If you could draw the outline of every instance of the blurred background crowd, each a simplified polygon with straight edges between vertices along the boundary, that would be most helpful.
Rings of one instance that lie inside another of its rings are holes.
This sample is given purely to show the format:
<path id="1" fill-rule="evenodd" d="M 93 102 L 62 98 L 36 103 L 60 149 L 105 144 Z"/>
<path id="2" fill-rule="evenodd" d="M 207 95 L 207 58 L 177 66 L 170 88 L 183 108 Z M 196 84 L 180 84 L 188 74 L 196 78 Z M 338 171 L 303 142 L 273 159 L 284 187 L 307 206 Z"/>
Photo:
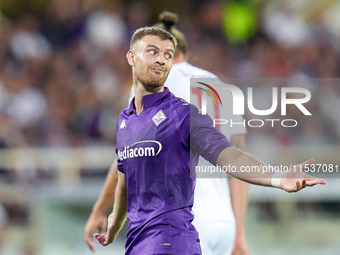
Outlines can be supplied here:
<path id="1" fill-rule="evenodd" d="M 48 1 L 3 1 L 0 40 L 0 100 L 0 135 L 1 147 L 34 146 L 77 146 L 95 143 L 115 143 L 115 121 L 118 114 L 126 105 L 126 97 L 131 85 L 131 72 L 125 58 L 131 35 L 136 28 L 156 23 L 158 13 L 163 9 L 163 5 L 178 12 L 180 18 L 179 27 L 187 37 L 189 46 L 189 61 L 222 77 L 275 78 L 301 77 L 312 78 L 338 78 L 340 74 L 340 33 L 336 34 L 322 16 L 324 10 L 333 6 L 336 1 L 329 1 L 329 6 L 323 4 L 317 9 L 310 6 L 305 10 L 298 12 L 290 1 L 249 1 L 245 0 L 223 1 L 174 1 L 171 5 L 147 1 L 52 0 Z M 338 95 L 339 89 L 330 88 L 327 92 L 315 92 L 321 96 Z M 331 121 L 339 122 L 335 116 Z"/>
<path id="2" fill-rule="evenodd" d="M 177 12 L 180 18 L 178 28 L 187 36 L 189 62 L 212 72 L 223 78 L 253 79 L 258 81 L 251 84 L 255 92 L 254 100 L 258 107 L 270 108 L 272 87 L 288 86 L 303 87 L 312 92 L 312 98 L 305 106 L 313 115 L 300 119 L 301 112 L 291 108 L 288 117 L 298 119 L 299 126 L 289 129 L 280 126 L 257 128 L 248 128 L 247 149 L 268 162 L 277 163 L 280 156 L 290 156 L 289 163 L 296 159 L 296 150 L 281 150 L 284 145 L 307 146 L 338 146 L 340 139 L 340 87 L 337 83 L 340 73 L 340 2 L 335 0 L 318 1 L 308 0 L 293 1 L 265 0 L 214 0 L 160 1 L 152 0 L 142 1 L 122 0 L 118 1 L 90 0 L 2 0 L 1 5 L 0 48 L 0 153 L 0 183 L 34 182 L 49 177 L 45 170 L 27 157 L 19 163 L 7 162 L 10 149 L 49 148 L 75 148 L 91 146 L 107 146 L 113 148 L 111 161 L 115 158 L 114 153 L 116 120 L 121 110 L 127 106 L 127 98 L 132 83 L 131 70 L 125 59 L 132 33 L 138 28 L 156 23 L 160 12 L 166 10 Z M 21 218 L 27 217 L 27 203 L 13 205 L 10 198 L 3 199 L 0 188 L 0 200 L 6 207 L 0 206 L 0 229 L 5 224 L 7 216 L 14 218 L 20 214 Z M 339 163 L 338 158 L 329 156 L 322 158 L 327 162 Z M 258 148 L 268 146 L 273 149 L 261 152 Z M 18 169 L 25 170 L 21 177 Z M 255 118 L 247 113 L 246 118 Z M 247 84 L 242 89 L 246 92 Z M 102 168 L 107 172 L 108 166 Z"/>

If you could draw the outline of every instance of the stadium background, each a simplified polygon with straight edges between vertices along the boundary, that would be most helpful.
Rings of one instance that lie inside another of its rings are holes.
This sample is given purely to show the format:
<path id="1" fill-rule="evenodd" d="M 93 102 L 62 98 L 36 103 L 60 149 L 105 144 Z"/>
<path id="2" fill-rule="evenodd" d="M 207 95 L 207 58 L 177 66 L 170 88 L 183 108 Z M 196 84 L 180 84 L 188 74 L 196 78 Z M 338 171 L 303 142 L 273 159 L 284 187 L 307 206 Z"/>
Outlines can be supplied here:
<path id="1" fill-rule="evenodd" d="M 16 255 L 91 254 L 83 240 L 83 228 L 95 200 L 98 196 L 108 169 L 115 156 L 114 150 L 116 118 L 125 105 L 131 83 L 130 68 L 126 63 L 125 56 L 131 34 L 136 28 L 156 23 L 158 13 L 166 9 L 180 14 L 179 27 L 188 38 L 190 62 L 215 73 L 221 77 L 248 78 L 294 78 L 298 85 L 312 91 L 312 100 L 307 104 L 313 116 L 302 120 L 297 128 L 248 128 L 247 150 L 270 163 L 300 162 L 313 155 L 320 163 L 340 164 L 339 152 L 340 128 L 340 86 L 336 84 L 340 75 L 340 1 L 328 0 L 323 1 L 305 0 L 294 1 L 244 0 L 206 1 L 202 0 L 168 1 L 33 0 L 1 0 L 0 55 L 0 203 L 0 255 Z M 327 186 L 305 190 L 297 194 L 287 194 L 278 190 L 251 186 L 246 234 L 251 254 L 340 254 L 339 179 L 333 174 L 326 176 Z M 116 243 L 105 248 L 97 246 L 97 254 L 123 254 L 124 235 L 122 233 Z M 266 101 L 270 85 L 252 85 L 258 93 L 253 100 L 259 104 Z M 247 114 L 245 119 L 253 117 Z"/>

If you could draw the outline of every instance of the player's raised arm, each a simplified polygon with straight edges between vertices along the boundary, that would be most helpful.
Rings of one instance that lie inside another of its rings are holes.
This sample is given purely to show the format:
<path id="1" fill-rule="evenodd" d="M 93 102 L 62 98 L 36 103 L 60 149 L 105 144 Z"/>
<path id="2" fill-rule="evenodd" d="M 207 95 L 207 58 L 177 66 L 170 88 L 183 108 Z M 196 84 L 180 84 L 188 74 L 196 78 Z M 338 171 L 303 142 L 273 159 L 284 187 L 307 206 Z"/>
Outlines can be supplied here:
<path id="1" fill-rule="evenodd" d="M 270 186 L 280 188 L 288 192 L 296 192 L 308 186 L 313 186 L 319 184 L 326 184 L 326 181 L 309 175 L 303 172 L 303 169 L 314 163 L 314 159 L 309 160 L 301 164 L 295 165 L 288 171 L 280 173 L 276 173 L 272 171 L 261 171 L 261 169 L 268 168 L 268 166 L 254 157 L 233 147 L 228 147 L 220 153 L 216 160 L 216 164 L 224 169 L 226 169 L 228 173 L 234 177 L 250 183 L 265 186 Z M 256 168 L 257 167 L 258 171 L 244 171 L 244 169 Z M 230 171 L 231 167 L 237 171 Z"/>

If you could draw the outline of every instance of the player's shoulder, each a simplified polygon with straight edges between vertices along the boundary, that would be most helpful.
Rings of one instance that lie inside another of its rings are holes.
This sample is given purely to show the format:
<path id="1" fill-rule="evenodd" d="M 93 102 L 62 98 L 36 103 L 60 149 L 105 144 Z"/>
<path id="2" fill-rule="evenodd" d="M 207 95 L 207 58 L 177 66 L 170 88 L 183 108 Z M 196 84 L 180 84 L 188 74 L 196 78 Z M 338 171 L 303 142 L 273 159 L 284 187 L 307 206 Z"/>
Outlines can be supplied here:
<path id="1" fill-rule="evenodd" d="M 195 118 L 200 115 L 201 115 L 201 110 L 194 105 L 181 98 L 176 97 L 172 92 L 170 97 L 169 95 L 168 101 L 168 105 L 167 110 L 171 111 L 173 113 L 177 116 L 178 120 L 183 120 L 186 118 L 195 117 Z"/>
<path id="2" fill-rule="evenodd" d="M 167 98 L 167 102 L 169 106 L 170 107 L 174 109 L 178 109 L 176 108 L 182 109 L 186 109 L 188 107 L 189 103 L 185 100 L 183 98 L 177 97 L 173 92 L 172 94 L 171 90 Z"/>
<path id="3" fill-rule="evenodd" d="M 132 108 L 128 107 L 124 109 L 120 112 L 120 113 L 118 117 L 118 121 L 120 119 L 127 119 L 131 114 L 131 109 Z"/>
<path id="4" fill-rule="evenodd" d="M 178 72 L 177 71 L 185 74 L 191 78 L 217 78 L 217 76 L 211 72 L 199 67 L 193 65 L 187 62 L 179 62 L 181 63 L 174 64 L 172 68 L 173 71 L 176 72 Z"/>
<path id="5" fill-rule="evenodd" d="M 167 106 L 168 110 L 173 112 L 180 118 L 182 118 L 190 113 L 190 103 L 183 99 L 175 96 L 173 93 L 169 93 L 169 94 L 167 97 Z"/>

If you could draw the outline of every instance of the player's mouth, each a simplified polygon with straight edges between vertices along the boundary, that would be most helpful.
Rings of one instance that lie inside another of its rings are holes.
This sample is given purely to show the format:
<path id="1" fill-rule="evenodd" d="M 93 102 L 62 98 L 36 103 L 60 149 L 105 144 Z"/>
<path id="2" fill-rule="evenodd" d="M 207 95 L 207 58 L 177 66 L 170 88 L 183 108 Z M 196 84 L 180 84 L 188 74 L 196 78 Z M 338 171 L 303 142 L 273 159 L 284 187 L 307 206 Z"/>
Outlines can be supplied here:
<path id="1" fill-rule="evenodd" d="M 165 70 L 161 68 L 151 68 L 151 72 L 152 71 L 158 74 L 161 74 L 165 72 Z"/>

